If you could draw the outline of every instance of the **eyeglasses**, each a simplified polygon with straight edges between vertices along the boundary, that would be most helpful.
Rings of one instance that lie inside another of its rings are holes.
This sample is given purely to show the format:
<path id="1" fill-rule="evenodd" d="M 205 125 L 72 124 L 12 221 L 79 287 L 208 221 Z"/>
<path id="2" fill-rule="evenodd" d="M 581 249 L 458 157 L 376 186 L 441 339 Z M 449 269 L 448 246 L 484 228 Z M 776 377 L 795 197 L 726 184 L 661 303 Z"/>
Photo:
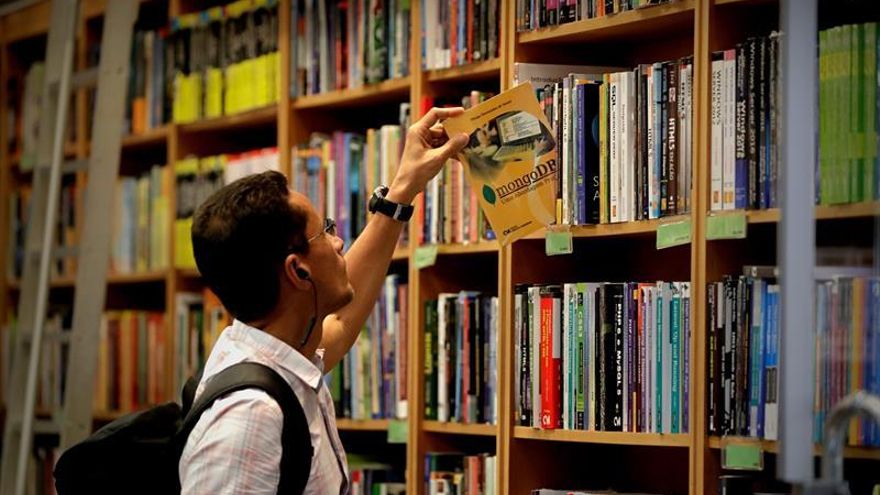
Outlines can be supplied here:
<path id="1" fill-rule="evenodd" d="M 307 242 L 310 243 L 319 237 L 323 234 L 326 234 L 332 236 L 336 236 L 336 221 L 330 218 L 324 218 L 323 229 L 317 234 L 308 239 Z"/>

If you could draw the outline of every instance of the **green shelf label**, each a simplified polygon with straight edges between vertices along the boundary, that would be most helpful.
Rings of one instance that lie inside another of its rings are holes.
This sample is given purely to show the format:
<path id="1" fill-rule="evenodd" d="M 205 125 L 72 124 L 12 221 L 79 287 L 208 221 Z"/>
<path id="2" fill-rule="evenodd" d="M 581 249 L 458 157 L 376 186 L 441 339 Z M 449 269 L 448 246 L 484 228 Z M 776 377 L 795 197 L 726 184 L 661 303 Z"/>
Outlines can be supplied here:
<path id="1" fill-rule="evenodd" d="M 573 252 L 572 241 L 572 236 L 570 231 L 557 231 L 547 230 L 545 238 L 545 251 L 547 256 L 562 255 L 570 254 Z"/>
<path id="2" fill-rule="evenodd" d="M 414 265 L 416 269 L 421 269 L 435 265 L 438 249 L 438 245 L 427 245 L 416 248 L 414 255 Z"/>
<path id="3" fill-rule="evenodd" d="M 763 468 L 763 451 L 760 443 L 728 443 L 723 447 L 722 456 L 722 465 L 724 469 L 735 470 L 761 471 Z"/>
<path id="4" fill-rule="evenodd" d="M 707 240 L 736 239 L 742 239 L 746 238 L 747 224 L 745 212 L 738 212 L 733 214 L 724 214 L 709 216 L 707 223 L 707 232 L 706 236 Z"/>
<path id="5" fill-rule="evenodd" d="M 656 236 L 656 249 L 663 249 L 686 244 L 691 243 L 691 219 L 684 220 L 658 225 Z"/>
<path id="6" fill-rule="evenodd" d="M 391 420 L 389 423 L 387 438 L 388 443 L 404 444 L 407 443 L 408 433 L 408 423 L 404 420 Z"/>

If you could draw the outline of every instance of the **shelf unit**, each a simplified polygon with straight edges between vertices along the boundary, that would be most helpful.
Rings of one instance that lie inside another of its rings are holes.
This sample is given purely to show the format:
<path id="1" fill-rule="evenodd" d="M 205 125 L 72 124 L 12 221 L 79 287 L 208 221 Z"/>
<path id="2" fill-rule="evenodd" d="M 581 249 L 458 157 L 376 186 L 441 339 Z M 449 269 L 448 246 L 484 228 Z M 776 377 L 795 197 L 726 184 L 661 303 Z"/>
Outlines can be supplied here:
<path id="1" fill-rule="evenodd" d="M 549 258 L 544 255 L 543 231 L 505 248 L 494 242 L 439 246 L 436 265 L 418 270 L 411 261 L 416 245 L 395 249 L 391 268 L 408 274 L 410 321 L 408 393 L 407 493 L 422 494 L 425 453 L 437 449 L 495 453 L 498 457 L 498 493 L 523 494 L 541 486 L 572 487 L 592 475 L 613 483 L 630 476 L 643 479 L 634 489 L 653 492 L 703 494 L 717 491 L 720 439 L 705 434 L 705 295 L 704 286 L 750 262 L 773 262 L 776 253 L 770 246 L 754 254 L 747 247 L 774 236 L 779 210 L 745 211 L 751 229 L 747 241 L 706 241 L 709 171 L 709 64 L 711 51 L 730 47 L 747 31 L 745 18 L 777 9 L 776 0 L 677 0 L 664 5 L 522 33 L 515 33 L 515 2 L 500 1 L 500 58 L 466 66 L 439 70 L 420 70 L 420 1 L 412 2 L 412 75 L 374 85 L 294 98 L 289 97 L 289 0 L 280 0 L 281 95 L 279 104 L 243 113 L 185 124 L 169 124 L 123 140 L 123 156 L 150 153 L 169 165 L 193 152 L 203 155 L 230 151 L 226 139 L 233 134 L 259 134 L 279 147 L 280 164 L 290 164 L 290 147 L 306 140 L 312 131 L 359 130 L 382 123 L 376 109 L 385 110 L 399 102 L 411 102 L 413 120 L 419 119 L 423 97 L 460 96 L 463 89 L 507 90 L 513 83 L 514 62 L 529 62 L 631 65 L 694 55 L 693 213 L 648 221 L 573 227 L 574 255 Z M 688 280 L 692 283 L 692 326 L 689 434 L 658 434 L 582 431 L 545 431 L 517 425 L 515 417 L 512 296 L 514 284 L 613 279 Z M 423 420 L 424 302 L 443 290 L 479 289 L 500 296 L 498 425 L 443 423 Z M 41 1 L 0 19 L 0 80 L 4 81 L 15 68 L 10 60 L 15 49 L 46 36 L 49 1 Z M 142 285 L 161 285 L 167 318 L 172 319 L 175 293 L 201 285 L 199 270 L 171 268 L 140 274 L 110 276 L 108 296 Z M 880 202 L 816 207 L 816 217 L 824 222 L 850 221 L 880 216 Z M 654 249 L 655 232 L 662 224 L 685 220 L 692 222 L 692 243 L 659 252 Z M 88 149 L 85 92 L 77 94 L 76 121 L 78 141 L 65 146 L 68 156 L 85 157 Z M 15 185 L 18 159 L 0 145 L 0 197 L 6 197 Z M 342 432 L 383 432 L 389 429 L 389 420 L 337 420 Z M 6 323 L 18 288 L 15 282 L 0 276 L 0 323 Z M 106 0 L 85 1 L 81 32 L 86 32 L 89 20 L 100 17 Z M 847 448 L 848 458 L 880 460 L 879 450 Z M 168 15 L 178 15 L 188 8 L 183 0 L 167 0 Z M 8 203 L 0 200 L 0 232 L 8 232 Z M 77 45 L 77 65 L 85 64 L 86 44 L 82 36 Z M 623 261 L 615 268 L 594 261 L 603 254 Z M 0 143 L 7 143 L 6 117 L 0 114 Z M 112 420 L 120 413 L 96 411 L 95 419 Z M 53 280 L 52 287 L 72 287 L 73 279 Z M 760 442 L 767 453 L 776 451 L 776 442 Z M 0 260 L 8 260 L 7 243 L 0 243 Z M 8 101 L 6 84 L 0 84 L 0 101 Z M 408 237 L 415 240 L 418 226 L 413 222 Z M 584 470 L 585 461 L 595 464 L 595 469 Z M 771 16 L 760 25 L 775 23 Z"/>
<path id="2" fill-rule="evenodd" d="M 775 441 L 750 438 L 736 437 L 725 438 L 713 436 L 708 439 L 709 448 L 716 450 L 722 449 L 727 442 L 754 445 L 759 445 L 764 452 L 774 454 L 778 454 L 778 443 Z M 880 461 L 880 449 L 862 447 L 846 446 L 844 449 L 844 459 L 856 459 Z M 822 455 L 823 449 L 818 445 L 814 447 L 814 455 L 818 457 Z"/>

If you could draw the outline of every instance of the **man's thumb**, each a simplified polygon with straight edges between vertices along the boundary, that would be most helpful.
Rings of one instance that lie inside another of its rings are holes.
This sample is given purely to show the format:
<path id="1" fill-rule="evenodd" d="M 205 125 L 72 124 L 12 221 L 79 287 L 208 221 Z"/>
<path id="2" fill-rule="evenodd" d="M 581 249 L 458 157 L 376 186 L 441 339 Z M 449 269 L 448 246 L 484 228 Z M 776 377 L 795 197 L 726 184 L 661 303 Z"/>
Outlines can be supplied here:
<path id="1" fill-rule="evenodd" d="M 464 133 L 461 133 L 451 137 L 444 145 L 436 149 L 438 153 L 441 161 L 444 162 L 458 153 L 468 144 L 468 135 Z"/>

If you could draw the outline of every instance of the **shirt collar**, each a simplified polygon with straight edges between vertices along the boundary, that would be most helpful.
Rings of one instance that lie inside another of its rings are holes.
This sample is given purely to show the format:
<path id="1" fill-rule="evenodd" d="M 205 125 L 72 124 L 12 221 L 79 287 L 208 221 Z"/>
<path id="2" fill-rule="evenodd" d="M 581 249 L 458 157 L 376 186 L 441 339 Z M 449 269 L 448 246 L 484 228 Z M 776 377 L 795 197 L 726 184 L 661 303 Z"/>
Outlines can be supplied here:
<path id="1" fill-rule="evenodd" d="M 317 392 L 322 380 L 324 366 L 322 358 L 324 352 L 319 352 L 310 360 L 285 342 L 266 332 L 250 326 L 236 319 L 224 333 L 228 339 L 240 342 L 250 348 L 268 362 L 273 363 L 282 370 L 298 378 Z"/>

